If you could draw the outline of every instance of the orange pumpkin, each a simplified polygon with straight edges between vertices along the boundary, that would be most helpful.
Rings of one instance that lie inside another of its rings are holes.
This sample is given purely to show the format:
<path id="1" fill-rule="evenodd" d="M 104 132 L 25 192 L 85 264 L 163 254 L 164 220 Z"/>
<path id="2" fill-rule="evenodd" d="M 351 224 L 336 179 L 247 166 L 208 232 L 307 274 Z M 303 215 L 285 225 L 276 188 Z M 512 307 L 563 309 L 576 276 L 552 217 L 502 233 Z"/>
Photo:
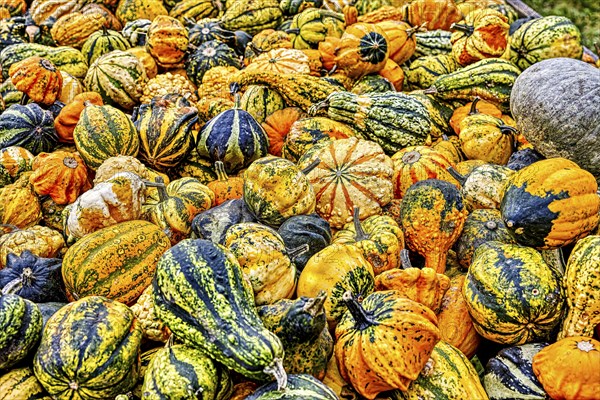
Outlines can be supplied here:
<path id="1" fill-rule="evenodd" d="M 335 64 L 351 78 L 358 80 L 365 75 L 378 72 L 384 67 L 389 55 L 390 46 L 386 35 L 382 28 L 374 24 L 364 23 L 356 23 L 347 28 L 342 36 L 338 45 L 335 50 Z"/>
<path id="2" fill-rule="evenodd" d="M 406 63 L 414 53 L 416 48 L 416 38 L 415 34 L 420 30 L 420 27 L 411 27 L 408 23 L 400 21 L 385 21 L 375 24 L 383 29 L 388 39 L 389 49 L 389 58 L 399 65 Z"/>
<path id="3" fill-rule="evenodd" d="M 450 124 L 456 134 L 460 136 L 460 124 L 465 117 L 472 113 L 472 106 L 473 102 L 470 102 L 465 105 L 455 109 L 452 116 L 450 120 Z M 476 112 L 493 116 L 498 118 L 502 118 L 502 112 L 495 105 L 484 100 L 478 100 L 476 107 Z"/>
<path id="4" fill-rule="evenodd" d="M 281 74 L 289 74 L 293 73 L 310 74 L 309 58 L 302 50 L 279 48 L 261 54 L 255 58 L 253 60 L 246 68 L 247 71 L 266 71 Z"/>
<path id="5" fill-rule="evenodd" d="M 80 194 L 88 190 L 92 187 L 88 175 L 88 171 L 82 159 L 77 153 L 73 153 L 62 151 L 57 151 L 52 153 L 41 153 L 37 155 L 32 164 L 33 174 L 30 175 L 29 180 L 37 194 L 41 196 L 49 195 L 55 203 L 60 205 L 73 203 L 78 198 Z"/>
<path id="6" fill-rule="evenodd" d="M 600 342 L 592 338 L 580 336 L 575 336 L 562 339 L 544 348 L 533 357 L 532 365 L 533 371 L 546 392 L 553 399 L 597 400 L 600 393 Z"/>
<path id="7" fill-rule="evenodd" d="M 269 139 L 269 154 L 281 157 L 282 153 L 282 149 L 285 139 L 294 123 L 300 119 L 304 114 L 300 108 L 292 107 L 288 107 L 276 111 L 266 118 L 262 125 Z"/>
<path id="8" fill-rule="evenodd" d="M 405 77 L 405 73 L 402 69 L 397 63 L 390 59 L 388 59 L 383 69 L 379 71 L 379 75 L 387 79 L 394 87 L 398 92 L 402 91 Z"/>
<path id="9" fill-rule="evenodd" d="M 102 96 L 96 92 L 83 92 L 83 93 L 76 95 L 73 101 L 64 106 L 55 119 L 54 123 L 56 131 L 60 141 L 66 143 L 74 143 L 73 132 L 79 120 L 81 113 L 85 107 L 85 103 L 88 102 L 94 105 L 103 105 Z"/>
<path id="10" fill-rule="evenodd" d="M 341 38 L 331 36 L 327 36 L 324 41 L 318 43 L 318 49 L 320 53 L 323 68 L 327 71 L 332 71 L 336 64 L 335 57 L 336 57 L 335 53 L 336 49 L 340 43 Z"/>
<path id="11" fill-rule="evenodd" d="M 174 68 L 181 67 L 188 47 L 189 41 L 188 31 L 180 21 L 174 18 L 164 15 L 159 15 L 153 21 L 148 29 L 147 36 L 146 49 L 154 58 L 157 64 L 165 68 Z"/>
<path id="12" fill-rule="evenodd" d="M 214 166 L 216 171 L 217 179 L 210 182 L 207 185 L 213 192 L 215 196 L 215 201 L 213 202 L 213 206 L 219 205 L 228 200 L 241 198 L 243 194 L 243 188 L 244 180 L 242 177 L 238 176 L 229 177 L 225 170 L 223 162 L 217 161 Z"/>
<path id="13" fill-rule="evenodd" d="M 60 94 L 62 86 L 62 76 L 53 63 L 46 59 L 36 56 L 32 56 L 12 65 L 9 70 L 9 75 L 13 84 L 17 90 L 21 91 L 33 101 L 45 105 L 50 105 L 54 103 Z"/>
<path id="14" fill-rule="evenodd" d="M 429 30 L 449 30 L 451 25 L 458 22 L 462 19 L 462 15 L 453 0 L 415 0 L 404 6 L 406 18 L 411 26 L 421 26 L 422 24 Z"/>

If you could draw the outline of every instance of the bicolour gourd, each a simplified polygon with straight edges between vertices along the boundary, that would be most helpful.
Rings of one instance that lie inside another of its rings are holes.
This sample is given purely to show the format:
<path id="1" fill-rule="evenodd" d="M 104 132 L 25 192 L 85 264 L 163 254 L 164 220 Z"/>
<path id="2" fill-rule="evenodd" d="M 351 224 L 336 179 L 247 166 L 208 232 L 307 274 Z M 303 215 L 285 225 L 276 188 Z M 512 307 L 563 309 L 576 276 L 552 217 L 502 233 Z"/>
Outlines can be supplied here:
<path id="1" fill-rule="evenodd" d="M 84 56 L 81 52 L 74 48 L 66 46 L 53 47 L 35 43 L 18 43 L 5 47 L 0 53 L 0 65 L 2 65 L 2 72 L 4 79 L 9 78 L 9 70 L 12 65 L 29 57 L 34 56 L 38 56 L 46 59 L 53 63 L 57 69 L 64 71 L 80 79 L 84 78 L 88 69 L 88 66 Z"/>
<path id="2" fill-rule="evenodd" d="M 142 332 L 130 309 L 122 303 L 99 296 L 89 296 L 62 307 L 47 321 L 33 364 L 34 373 L 46 391 L 54 398 L 90 399 L 95 398 L 113 398 L 119 394 L 125 393 L 134 387 L 137 381 L 140 364 L 140 349 Z"/>
<path id="3" fill-rule="evenodd" d="M 251 213 L 243 199 L 232 199 L 211 208 L 196 215 L 192 222 L 192 230 L 191 237 L 210 240 L 214 243 L 223 244 L 227 230 L 232 226 L 239 223 L 248 222 L 256 222 L 256 217 Z"/>
<path id="4" fill-rule="evenodd" d="M 166 68 L 181 67 L 185 57 L 189 42 L 188 31 L 180 21 L 172 17 L 164 15 L 160 15 L 155 18 L 151 19 L 152 21 L 147 31 L 145 48 L 153 57 L 159 66 Z"/>
<path id="5" fill-rule="evenodd" d="M 351 78 L 358 79 L 367 74 L 377 72 L 383 68 L 389 56 L 390 49 L 386 33 L 381 27 L 375 24 L 363 23 L 357 23 L 347 27 L 341 37 L 338 45 L 335 50 L 335 64 Z"/>
<path id="6" fill-rule="evenodd" d="M 204 75 L 212 68 L 219 66 L 232 66 L 238 69 L 242 68 L 239 59 L 234 50 L 219 40 L 210 40 L 199 45 L 188 57 L 186 64 L 186 71 L 189 78 L 194 84 L 199 85 L 203 82 Z"/>
<path id="7" fill-rule="evenodd" d="M 279 1 L 275 0 L 251 0 L 247 1 L 235 1 L 229 6 L 221 19 L 221 23 L 224 28 L 233 31 L 241 30 L 253 35 L 259 32 L 263 29 L 274 28 L 279 25 L 283 16 L 283 12 L 279 6 Z"/>
<path id="8" fill-rule="evenodd" d="M 288 375 L 288 384 L 285 390 L 280 390 L 275 382 L 264 385 L 260 387 L 253 393 L 246 397 L 245 400 L 299 400 L 334 400 L 338 399 L 335 393 L 327 386 L 317 379 L 307 374 Z"/>
<path id="9" fill-rule="evenodd" d="M 13 183 L 0 188 L 0 221 L 4 224 L 23 229 L 30 227 L 38 223 L 42 216 L 41 204 L 38 197 L 28 179 L 32 172 L 26 172 L 18 179 Z M 26 209 L 22 208 L 25 203 L 28 207 Z"/>
<path id="10" fill-rule="evenodd" d="M 91 65 L 97 58 L 114 50 L 121 50 L 123 51 L 128 49 L 132 46 L 130 42 L 117 31 L 107 29 L 103 27 L 102 29 L 93 33 L 87 38 L 82 47 L 81 51 L 87 58 L 88 65 Z"/>
<path id="11" fill-rule="evenodd" d="M 0 377 L 0 393 L 2 393 L 3 400 L 15 399 L 32 400 L 51 400 L 51 398 L 45 391 L 35 376 L 31 367 L 29 366 L 12 369 L 4 373 Z"/>
<path id="12" fill-rule="evenodd" d="M 411 382 L 416 380 L 428 361 L 440 337 L 435 314 L 428 308 L 404 297 L 394 290 L 373 293 L 363 299 L 362 304 L 357 301 L 350 291 L 343 293 L 342 300 L 348 308 L 334 331 L 336 337 L 335 352 L 341 376 L 349 382 L 359 394 L 368 399 L 374 399 L 379 393 L 394 389 L 407 390 Z"/>
<path id="13" fill-rule="evenodd" d="M 452 33 L 444 30 L 430 30 L 423 32 L 418 32 L 415 34 L 416 44 L 414 57 L 433 56 L 440 54 L 449 54 L 452 50 L 451 37 Z"/>
<path id="14" fill-rule="evenodd" d="M 19 146 L 9 146 L 0 149 L 0 188 L 17 180 L 22 173 L 31 170 L 31 164 L 35 156 L 28 150 Z"/>
<path id="15" fill-rule="evenodd" d="M 576 163 L 563 158 L 554 158 L 536 162 L 520 170 L 510 179 L 505 188 L 500 208 L 504 220 L 510 232 L 520 244 L 541 249 L 554 249 L 574 242 L 578 239 L 586 236 L 595 229 L 599 222 L 600 198 L 596 193 L 599 186 L 592 174 L 578 167 Z"/>
<path id="16" fill-rule="evenodd" d="M 532 248 L 492 241 L 482 244 L 476 251 L 463 286 L 463 292 L 476 329 L 486 339 L 503 344 L 516 345 L 548 340 L 559 323 L 563 313 L 564 297 L 559 272 L 547 265 L 539 252 Z"/>
<path id="17" fill-rule="evenodd" d="M 590 235 L 578 241 L 569 258 L 565 271 L 563 282 L 568 309 L 558 336 L 559 339 L 572 336 L 585 336 L 592 337 L 594 333 L 594 327 L 600 324 L 600 287 L 598 263 L 600 262 L 600 236 Z"/>
<path id="18" fill-rule="evenodd" d="M 339 38 L 343 35 L 345 26 L 344 19 L 344 15 L 340 12 L 315 8 L 309 8 L 295 15 L 291 22 L 288 32 L 293 48 L 302 49 L 317 48 L 320 43 L 330 38 Z"/>
<path id="19" fill-rule="evenodd" d="M 62 76 L 60 72 L 52 62 L 46 59 L 36 56 L 32 56 L 12 65 L 9 70 L 10 79 L 16 89 L 24 93 L 25 98 L 29 98 L 39 104 L 46 106 L 50 106 L 57 100 L 62 88 Z"/>
<path id="20" fill-rule="evenodd" d="M 153 282 L 155 307 L 158 316 L 176 336 L 199 348 L 215 360 L 243 375 L 260 379 L 276 376 L 280 388 L 285 387 L 285 373 L 282 366 L 284 352 L 282 344 L 278 337 L 266 329 L 260 319 L 254 306 L 254 299 L 251 284 L 243 277 L 243 272 L 235 256 L 224 247 L 205 240 L 197 239 L 186 239 L 166 251 L 159 260 Z"/>
<path id="21" fill-rule="evenodd" d="M 263 85 L 250 85 L 244 92 L 240 100 L 240 106 L 243 110 L 248 112 L 259 124 L 262 124 L 268 116 L 279 110 L 285 108 L 286 104 L 282 97 L 278 92 Z M 269 146 L 271 146 L 270 137 L 269 138 Z M 257 68 L 260 70 L 266 70 L 263 68 Z"/>
<path id="22" fill-rule="evenodd" d="M 42 152 L 51 152 L 59 140 L 54 126 L 53 117 L 50 111 L 42 109 L 37 103 L 31 103 L 26 105 L 13 104 L 0 115 L 0 148 L 5 148 L 11 146 L 17 146 L 22 147 L 36 155 Z"/>
<path id="23" fill-rule="evenodd" d="M 414 60 L 405 70 L 405 87 L 413 89 L 427 89 L 440 77 L 454 72 L 458 70 L 460 66 L 451 54 L 440 54 L 436 55 L 422 56 Z"/>
<path id="24" fill-rule="evenodd" d="M 468 175 L 462 175 L 453 168 L 449 167 L 448 172 L 458 180 L 462 186 L 461 193 L 469 209 L 499 209 L 503 196 L 505 187 L 509 184 L 509 180 L 514 173 L 511 169 L 497 164 L 486 163 L 472 169 Z"/>
<path id="25" fill-rule="evenodd" d="M 330 224 L 324 219 L 314 213 L 312 214 L 293 216 L 287 219 L 278 229 L 278 233 L 283 240 L 287 249 L 296 249 L 308 245 L 308 251 L 296 255 L 292 259 L 298 272 L 301 272 L 311 257 L 315 254 L 323 249 L 331 243 L 332 235 Z"/>
<path id="26" fill-rule="evenodd" d="M 42 331 L 42 316 L 36 304 L 15 294 L 2 294 L 0 297 L 0 370 L 4 370 L 9 369 L 24 360 L 35 348 L 40 338 Z"/>

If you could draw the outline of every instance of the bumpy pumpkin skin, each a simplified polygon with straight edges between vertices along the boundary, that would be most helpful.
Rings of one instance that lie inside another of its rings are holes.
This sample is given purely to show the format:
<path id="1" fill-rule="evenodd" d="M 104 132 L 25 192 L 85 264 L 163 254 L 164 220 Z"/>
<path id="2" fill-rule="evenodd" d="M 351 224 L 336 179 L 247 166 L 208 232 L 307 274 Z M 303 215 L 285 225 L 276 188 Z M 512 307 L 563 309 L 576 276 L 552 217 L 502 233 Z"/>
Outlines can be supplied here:
<path id="1" fill-rule="evenodd" d="M 549 396 L 554 399 L 573 399 L 590 400 L 597 399 L 600 392 L 600 372 L 598 368 L 600 361 L 600 342 L 592 338 L 581 336 L 574 336 L 562 339 L 544 348 L 533 357 L 532 367 L 535 374 Z"/>
<path id="2" fill-rule="evenodd" d="M 63 81 L 62 76 L 54 64 L 49 60 L 36 56 L 27 58 L 17 63 L 11 65 L 9 72 L 10 78 L 12 82 L 18 90 L 25 93 L 35 102 L 45 105 L 50 105 L 54 103 L 61 91 Z"/>
<path id="3" fill-rule="evenodd" d="M 32 172 L 26 172 L 14 183 L 7 185 L 0 189 L 0 223 L 15 226 L 19 228 L 26 228 L 35 225 L 42 218 L 41 205 L 32 185 L 28 182 Z M 24 204 L 28 205 L 26 209 L 22 208 Z"/>
<path id="4" fill-rule="evenodd" d="M 565 289 L 568 307 L 567 313 L 558 336 L 559 339 L 574 336 L 583 336 L 592 337 L 594 333 L 594 327 L 600 324 L 600 271 L 597 267 L 600 263 L 600 236 L 588 236 L 578 241 L 569 258 L 566 268 L 563 283 Z"/>
<path id="5" fill-rule="evenodd" d="M 515 139 L 514 135 L 516 129 L 505 124 L 503 120 L 489 115 L 484 114 L 474 113 L 473 115 L 469 115 L 462 120 L 460 124 L 460 139 L 461 149 L 468 159 L 480 159 L 486 162 L 501 165 L 505 165 L 508 161 L 513 151 L 515 143 Z"/>
<path id="6" fill-rule="evenodd" d="M 482 336 L 497 343 L 515 345 L 547 340 L 560 321 L 563 312 L 562 307 L 564 300 L 559 273 L 547 265 L 540 254 L 532 248 L 492 241 L 483 244 L 477 249 L 463 286 L 463 292 L 476 329 Z"/>
<path id="7" fill-rule="evenodd" d="M 597 194 L 598 184 L 592 174 L 580 168 L 573 162 L 563 158 L 554 158 L 536 162 L 516 173 L 507 184 L 500 208 L 506 225 L 520 244 L 541 249 L 554 249 L 575 242 L 578 238 L 585 237 L 597 227 L 600 214 L 600 198 Z"/>
<path id="8" fill-rule="evenodd" d="M 345 300 L 350 310 L 345 312 L 335 331 L 336 335 L 335 353 L 341 376 L 352 384 L 359 394 L 371 400 L 381 392 L 393 389 L 406 390 L 411 381 L 415 380 L 425 365 L 440 337 L 435 314 L 428 308 L 404 297 L 394 290 L 377 292 L 365 297 L 362 303 Z"/>
<path id="9" fill-rule="evenodd" d="M 435 29 L 449 30 L 452 24 L 460 21 L 462 15 L 453 1 L 445 0 L 415 0 L 403 6 L 403 12 L 411 26 L 418 26 L 425 23 L 427 30 L 437 30 Z"/>
<path id="10" fill-rule="evenodd" d="M 54 258 L 59 256 L 61 250 L 65 246 L 65 242 L 61 233 L 48 227 L 36 225 L 35 226 L 25 229 L 3 234 L 0 238 L 0 269 L 6 265 L 9 252 L 18 255 L 27 250 L 39 257 L 48 258 Z"/>
<path id="11" fill-rule="evenodd" d="M 174 68 L 182 65 L 182 62 L 189 43 L 188 32 L 181 22 L 174 18 L 162 15 L 155 18 L 149 28 L 147 35 L 146 49 L 155 59 L 158 65 L 167 68 Z"/>

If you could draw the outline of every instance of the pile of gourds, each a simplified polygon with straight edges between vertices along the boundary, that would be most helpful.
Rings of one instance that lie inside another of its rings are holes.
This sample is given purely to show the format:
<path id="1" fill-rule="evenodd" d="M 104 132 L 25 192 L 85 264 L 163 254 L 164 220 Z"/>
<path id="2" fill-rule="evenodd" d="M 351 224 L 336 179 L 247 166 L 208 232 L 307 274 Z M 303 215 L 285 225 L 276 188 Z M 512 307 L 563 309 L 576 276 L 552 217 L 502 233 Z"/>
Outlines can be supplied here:
<path id="1" fill-rule="evenodd" d="M 77 399 L 331 400 L 336 399 L 597 399 L 600 392 L 600 250 L 598 181 L 600 177 L 600 63 L 583 51 L 579 30 L 564 16 L 523 19 L 503 0 L 13 0 L 0 0 L 0 400 Z"/>

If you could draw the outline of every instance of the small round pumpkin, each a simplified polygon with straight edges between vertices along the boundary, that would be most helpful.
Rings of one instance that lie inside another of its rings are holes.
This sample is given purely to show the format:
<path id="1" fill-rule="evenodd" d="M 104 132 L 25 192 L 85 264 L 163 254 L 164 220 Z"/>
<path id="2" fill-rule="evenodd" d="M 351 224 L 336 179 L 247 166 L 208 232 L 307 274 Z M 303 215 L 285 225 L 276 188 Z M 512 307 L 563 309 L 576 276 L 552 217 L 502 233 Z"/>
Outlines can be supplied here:
<path id="1" fill-rule="evenodd" d="M 367 74 L 378 72 L 384 67 L 389 55 L 389 45 L 387 37 L 383 29 L 377 25 L 366 23 L 357 23 L 347 28 L 342 36 L 338 45 L 335 50 L 335 64 L 350 77 L 354 79 L 358 79 Z"/>
<path id="2" fill-rule="evenodd" d="M 249 71 L 266 71 L 281 74 L 288 74 L 293 73 L 310 74 L 309 58 L 303 51 L 295 49 L 278 48 L 261 54 L 252 60 L 252 61 L 245 69 Z"/>
<path id="3" fill-rule="evenodd" d="M 287 107 L 280 110 L 278 110 L 266 117 L 265 121 L 261 125 L 265 131 L 269 140 L 269 154 L 270 154 L 280 157 L 282 156 L 282 149 L 285 139 L 289 133 L 294 123 L 302 117 L 304 113 L 300 108 L 294 107 Z"/>
<path id="4" fill-rule="evenodd" d="M 86 102 L 99 106 L 104 104 L 101 95 L 95 92 L 84 92 L 75 96 L 75 98 L 62 109 L 54 121 L 54 125 L 60 142 L 67 143 L 74 143 L 73 133 L 83 111 Z"/>
<path id="5" fill-rule="evenodd" d="M 53 63 L 46 59 L 40 57 L 34 56 L 25 59 L 12 65 L 9 70 L 9 75 L 14 86 L 20 91 L 24 93 L 35 102 L 45 105 L 50 105 L 54 103 L 61 92 L 63 77 Z"/>
<path id="6" fill-rule="evenodd" d="M 188 32 L 184 25 L 178 19 L 164 15 L 159 15 L 153 21 L 148 29 L 147 36 L 146 47 L 148 51 L 155 59 L 158 65 L 167 68 L 175 68 L 181 66 L 189 43 Z"/>

